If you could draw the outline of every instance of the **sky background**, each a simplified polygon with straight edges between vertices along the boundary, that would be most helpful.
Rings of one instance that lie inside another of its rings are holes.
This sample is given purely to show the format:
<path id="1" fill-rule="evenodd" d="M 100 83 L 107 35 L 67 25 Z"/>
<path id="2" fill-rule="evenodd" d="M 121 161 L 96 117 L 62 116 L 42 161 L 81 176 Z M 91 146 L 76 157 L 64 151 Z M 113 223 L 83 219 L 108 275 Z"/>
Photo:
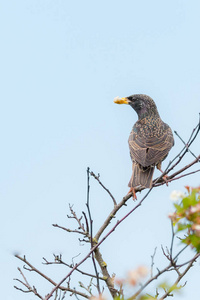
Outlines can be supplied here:
<path id="1" fill-rule="evenodd" d="M 111 1 L 23 0 L 15 1 L 7 0 L 0 3 L 0 36 L 1 40 L 0 55 L 1 105 L 0 114 L 1 158 L 0 187 L 1 207 L 0 230 L 0 257 L 1 297 L 5 300 L 35 299 L 34 295 L 23 294 L 13 288 L 13 278 L 20 277 L 16 267 L 24 265 L 14 257 L 15 253 L 26 256 L 29 261 L 58 281 L 67 273 L 65 268 L 41 266 L 43 255 L 50 260 L 53 253 L 62 253 L 64 261 L 71 263 L 73 257 L 81 253 L 75 260 L 76 263 L 88 252 L 88 245 L 80 246 L 76 237 L 51 226 L 54 222 L 66 227 L 74 227 L 76 223 L 66 217 L 69 212 L 68 204 L 71 203 L 78 214 L 85 210 L 86 194 L 86 170 L 88 166 L 96 173 L 100 173 L 102 182 L 107 186 L 119 202 L 128 191 L 127 185 L 131 175 L 131 164 L 127 140 L 132 127 L 137 119 L 136 113 L 127 105 L 120 106 L 113 103 L 114 96 L 122 97 L 137 93 L 149 94 L 155 101 L 162 119 L 186 141 L 198 121 L 198 114 L 200 110 L 200 32 L 200 1 L 172 0 Z M 167 215 L 173 209 L 169 196 L 172 190 L 184 190 L 184 185 L 196 186 L 200 184 L 198 173 L 190 177 L 185 177 L 153 191 L 138 210 L 119 226 L 101 248 L 110 273 L 115 273 L 119 277 L 125 276 L 128 270 L 133 269 L 140 265 L 151 266 L 151 256 L 156 246 L 158 247 L 155 265 L 160 268 L 167 264 L 161 253 L 160 245 L 169 246 L 171 233 L 170 223 Z M 91 178 L 91 209 L 94 221 L 94 233 L 112 209 L 112 201 L 95 181 Z M 188 282 L 181 295 L 176 295 L 174 299 L 190 300 L 199 298 L 199 262 L 190 271 L 182 283 Z M 52 288 L 34 274 L 28 272 L 27 279 L 43 295 Z M 182 144 L 175 135 L 175 144 L 162 168 L 182 149 Z M 133 207 L 134 203 L 130 198 L 127 206 L 117 215 L 117 219 L 121 217 Z M 192 148 L 193 152 L 199 155 L 199 136 Z M 192 156 L 188 153 L 181 166 L 193 160 Z M 144 192 L 137 196 L 139 201 Z M 192 257 L 190 251 L 186 257 Z M 74 283 L 79 277 L 75 276 Z M 163 279 L 169 278 L 167 274 Z M 155 176 L 160 174 L 156 171 Z"/>

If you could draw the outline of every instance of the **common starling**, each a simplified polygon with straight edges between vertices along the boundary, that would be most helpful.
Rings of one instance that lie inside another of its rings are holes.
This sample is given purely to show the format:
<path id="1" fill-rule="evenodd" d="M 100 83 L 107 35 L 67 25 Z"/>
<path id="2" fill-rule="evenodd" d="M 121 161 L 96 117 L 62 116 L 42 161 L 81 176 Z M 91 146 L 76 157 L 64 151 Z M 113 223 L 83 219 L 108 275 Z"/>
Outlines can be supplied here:
<path id="1" fill-rule="evenodd" d="M 161 168 L 161 164 L 163 160 L 167 157 L 168 153 L 174 144 L 173 134 L 171 128 L 165 123 L 161 119 L 158 112 L 156 105 L 151 97 L 143 94 L 136 94 L 128 97 L 122 98 L 116 97 L 114 100 L 115 103 L 120 104 L 128 104 L 135 110 L 138 115 L 138 121 L 134 125 L 131 132 L 128 140 L 130 152 L 130 154 L 132 161 L 132 175 L 130 181 L 128 185 L 130 188 L 129 192 L 133 192 L 133 197 L 137 198 L 136 197 L 134 188 L 140 186 L 146 188 L 151 188 L 152 184 L 152 179 L 155 167 L 155 166 L 162 172 Z M 166 181 L 166 176 L 164 178 Z"/>

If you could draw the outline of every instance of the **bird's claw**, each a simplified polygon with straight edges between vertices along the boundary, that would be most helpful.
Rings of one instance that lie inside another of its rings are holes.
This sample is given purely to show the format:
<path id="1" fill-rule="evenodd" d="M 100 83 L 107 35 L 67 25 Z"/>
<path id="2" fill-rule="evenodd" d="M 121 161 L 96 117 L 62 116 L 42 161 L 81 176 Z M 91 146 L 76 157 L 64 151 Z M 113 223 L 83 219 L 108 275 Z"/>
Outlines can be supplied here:
<path id="1" fill-rule="evenodd" d="M 168 187 L 168 177 L 169 176 L 166 175 L 162 176 L 162 177 Z"/>
<path id="2" fill-rule="evenodd" d="M 137 200 L 137 198 L 135 190 L 133 187 L 131 187 L 128 193 L 128 194 L 131 193 L 133 194 L 133 201 Z"/>

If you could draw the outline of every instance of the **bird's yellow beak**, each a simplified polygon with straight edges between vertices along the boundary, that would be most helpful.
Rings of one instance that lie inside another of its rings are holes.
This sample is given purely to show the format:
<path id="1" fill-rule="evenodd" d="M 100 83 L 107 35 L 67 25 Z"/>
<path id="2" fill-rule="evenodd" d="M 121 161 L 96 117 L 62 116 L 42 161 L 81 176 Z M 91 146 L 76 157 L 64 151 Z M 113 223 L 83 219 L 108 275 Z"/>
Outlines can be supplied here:
<path id="1" fill-rule="evenodd" d="M 128 99 L 125 97 L 121 98 L 118 96 L 114 98 L 114 103 L 119 104 L 129 104 Z"/>

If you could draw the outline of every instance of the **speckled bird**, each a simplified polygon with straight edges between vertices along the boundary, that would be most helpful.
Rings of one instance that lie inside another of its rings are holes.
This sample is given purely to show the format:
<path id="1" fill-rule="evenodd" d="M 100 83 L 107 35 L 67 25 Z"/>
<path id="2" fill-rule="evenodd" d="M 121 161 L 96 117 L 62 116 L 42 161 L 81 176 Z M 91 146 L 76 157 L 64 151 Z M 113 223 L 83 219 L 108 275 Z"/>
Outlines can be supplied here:
<path id="1" fill-rule="evenodd" d="M 170 150 L 174 144 L 174 140 L 171 128 L 167 124 L 162 121 L 160 117 L 155 103 L 152 98 L 146 95 L 142 94 L 136 94 L 128 97 L 122 98 L 116 97 L 114 100 L 115 103 L 120 104 L 129 104 L 136 112 L 138 116 L 138 121 L 134 125 L 130 134 L 128 141 L 130 150 L 130 154 L 132 161 L 132 175 L 130 181 L 128 185 L 130 188 L 129 192 L 133 192 L 133 197 L 136 198 L 135 192 L 134 188 L 140 186 L 146 188 L 151 188 L 152 184 L 152 180 L 155 166 L 162 172 L 161 167 L 161 163 L 167 156 Z M 166 180 L 166 176 L 164 179 Z"/>

